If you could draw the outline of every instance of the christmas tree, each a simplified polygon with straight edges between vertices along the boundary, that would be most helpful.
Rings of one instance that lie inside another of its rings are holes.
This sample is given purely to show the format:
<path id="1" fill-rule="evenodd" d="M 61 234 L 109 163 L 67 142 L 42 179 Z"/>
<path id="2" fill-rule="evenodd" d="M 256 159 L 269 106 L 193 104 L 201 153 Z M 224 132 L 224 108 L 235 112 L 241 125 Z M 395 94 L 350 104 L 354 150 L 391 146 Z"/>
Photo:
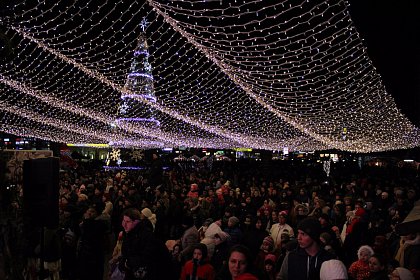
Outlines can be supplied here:
<path id="1" fill-rule="evenodd" d="M 159 121 L 155 119 L 155 110 L 150 106 L 144 103 L 142 100 L 146 100 L 150 102 L 156 103 L 156 97 L 154 93 L 153 77 L 151 64 L 149 62 L 149 54 L 147 40 L 145 31 L 147 26 L 147 21 L 143 18 L 141 25 L 142 30 L 139 36 L 137 46 L 134 52 L 134 55 L 124 88 L 124 91 L 121 95 L 121 102 L 118 111 L 118 115 L 115 122 L 118 124 L 125 122 L 137 123 L 149 127 L 156 127 L 160 125 Z"/>

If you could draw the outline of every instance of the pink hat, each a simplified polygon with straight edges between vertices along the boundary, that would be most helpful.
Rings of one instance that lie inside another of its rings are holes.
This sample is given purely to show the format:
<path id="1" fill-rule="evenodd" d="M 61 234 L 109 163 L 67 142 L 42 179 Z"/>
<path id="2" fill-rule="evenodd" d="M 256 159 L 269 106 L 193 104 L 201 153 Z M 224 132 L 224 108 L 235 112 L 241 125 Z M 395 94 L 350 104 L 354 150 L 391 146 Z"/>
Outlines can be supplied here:
<path id="1" fill-rule="evenodd" d="M 264 260 L 265 263 L 270 262 L 274 265 L 276 262 L 276 256 L 273 254 L 267 254 L 265 258 L 265 262 Z"/>

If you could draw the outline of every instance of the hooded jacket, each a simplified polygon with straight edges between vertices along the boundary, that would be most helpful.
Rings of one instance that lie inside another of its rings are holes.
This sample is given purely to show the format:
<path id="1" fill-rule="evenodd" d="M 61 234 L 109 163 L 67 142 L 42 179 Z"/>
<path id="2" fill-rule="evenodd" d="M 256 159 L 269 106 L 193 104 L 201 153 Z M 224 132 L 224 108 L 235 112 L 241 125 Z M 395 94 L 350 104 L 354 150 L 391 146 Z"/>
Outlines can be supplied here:
<path id="1" fill-rule="evenodd" d="M 317 255 L 313 256 L 308 255 L 304 249 L 299 247 L 295 250 L 290 252 L 285 258 L 282 265 L 280 272 L 277 277 L 278 280 L 283 279 L 315 280 L 320 280 L 320 272 L 321 266 L 323 262 L 334 258 L 334 256 L 330 253 L 321 248 Z"/>

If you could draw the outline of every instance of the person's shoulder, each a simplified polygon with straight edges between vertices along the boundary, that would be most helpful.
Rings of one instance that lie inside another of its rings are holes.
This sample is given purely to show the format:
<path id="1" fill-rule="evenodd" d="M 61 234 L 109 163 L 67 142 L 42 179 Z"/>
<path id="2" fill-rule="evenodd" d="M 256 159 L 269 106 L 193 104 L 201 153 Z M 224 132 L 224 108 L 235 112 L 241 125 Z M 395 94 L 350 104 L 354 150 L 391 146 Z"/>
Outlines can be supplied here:
<path id="1" fill-rule="evenodd" d="M 336 256 L 333 254 L 329 252 L 322 248 L 318 255 L 322 260 L 322 261 L 333 260 L 331 259 L 336 259 Z"/>

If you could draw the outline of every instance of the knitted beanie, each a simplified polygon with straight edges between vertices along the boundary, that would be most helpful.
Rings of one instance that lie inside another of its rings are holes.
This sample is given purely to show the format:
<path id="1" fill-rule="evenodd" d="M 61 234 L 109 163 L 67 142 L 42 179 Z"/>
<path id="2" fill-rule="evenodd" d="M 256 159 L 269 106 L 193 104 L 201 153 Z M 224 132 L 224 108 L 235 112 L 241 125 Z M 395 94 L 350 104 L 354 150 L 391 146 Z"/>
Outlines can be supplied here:
<path id="1" fill-rule="evenodd" d="M 272 237 L 270 236 L 268 236 L 264 238 L 263 243 L 267 243 L 272 249 L 274 245 L 274 241 Z"/>
<path id="2" fill-rule="evenodd" d="M 348 279 L 347 270 L 344 264 L 340 260 L 334 259 L 330 259 L 332 260 L 325 261 L 322 263 L 320 271 L 320 280 L 344 280 Z"/>
<path id="3" fill-rule="evenodd" d="M 265 257 L 264 263 L 267 264 L 267 263 L 271 263 L 273 266 L 276 262 L 276 256 L 273 254 L 267 254 Z"/>
<path id="4" fill-rule="evenodd" d="M 319 238 L 322 231 L 320 222 L 316 219 L 311 217 L 308 217 L 301 221 L 298 226 L 298 230 L 300 230 L 304 232 L 308 235 L 315 241 L 318 243 L 319 243 Z"/>
<path id="5" fill-rule="evenodd" d="M 412 272 L 409 270 L 405 268 L 401 267 L 398 267 L 394 269 L 398 272 L 398 274 L 401 280 L 414 280 L 415 278 Z"/>

